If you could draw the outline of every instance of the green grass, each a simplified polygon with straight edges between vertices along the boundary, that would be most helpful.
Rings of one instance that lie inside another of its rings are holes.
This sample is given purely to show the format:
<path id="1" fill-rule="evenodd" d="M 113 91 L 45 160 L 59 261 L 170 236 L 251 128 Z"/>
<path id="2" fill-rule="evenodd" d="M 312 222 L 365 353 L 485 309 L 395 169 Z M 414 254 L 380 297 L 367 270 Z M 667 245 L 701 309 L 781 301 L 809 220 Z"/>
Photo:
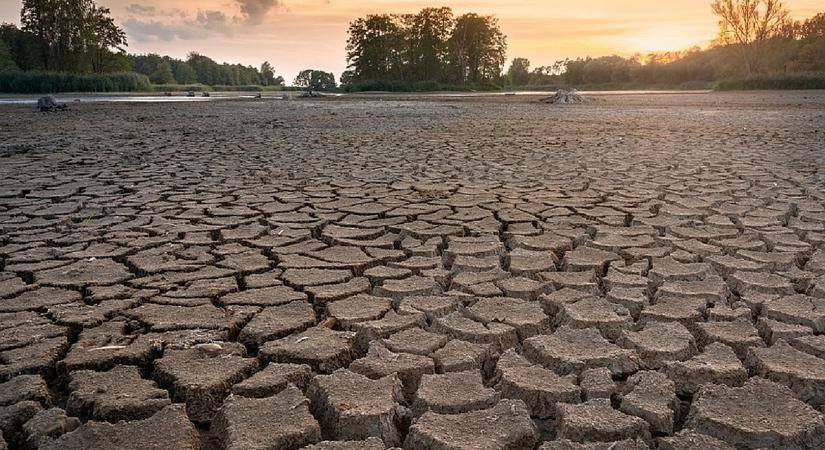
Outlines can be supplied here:
<path id="1" fill-rule="evenodd" d="M 143 92 L 152 90 L 151 84 L 146 76 L 134 73 L 94 74 L 86 75 L 52 72 L 32 72 L 13 71 L 9 72 L 0 72 L 0 92 L 7 93 L 36 94 L 50 94 L 64 92 Z"/>
<path id="2" fill-rule="evenodd" d="M 794 90 L 825 89 L 825 73 L 801 73 L 797 74 L 782 74 L 755 76 L 751 78 L 723 80 L 716 83 L 715 89 L 721 91 L 744 90 Z"/>

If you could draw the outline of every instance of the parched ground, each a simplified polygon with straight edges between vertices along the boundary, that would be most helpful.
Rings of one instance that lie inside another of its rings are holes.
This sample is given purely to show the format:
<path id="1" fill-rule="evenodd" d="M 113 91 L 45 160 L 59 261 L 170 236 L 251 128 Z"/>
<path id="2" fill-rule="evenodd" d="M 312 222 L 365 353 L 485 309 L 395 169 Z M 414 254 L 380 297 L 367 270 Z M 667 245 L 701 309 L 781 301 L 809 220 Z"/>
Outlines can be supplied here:
<path id="1" fill-rule="evenodd" d="M 532 97 L 451 98 L 368 96 L 316 100 L 224 101 L 190 104 L 81 104 L 64 113 L 40 114 L 19 106 L 0 109 L 0 448 L 99 449 L 186 448 L 269 449 L 671 449 L 825 449 L 825 92 L 600 96 L 588 105 L 546 106 Z"/>

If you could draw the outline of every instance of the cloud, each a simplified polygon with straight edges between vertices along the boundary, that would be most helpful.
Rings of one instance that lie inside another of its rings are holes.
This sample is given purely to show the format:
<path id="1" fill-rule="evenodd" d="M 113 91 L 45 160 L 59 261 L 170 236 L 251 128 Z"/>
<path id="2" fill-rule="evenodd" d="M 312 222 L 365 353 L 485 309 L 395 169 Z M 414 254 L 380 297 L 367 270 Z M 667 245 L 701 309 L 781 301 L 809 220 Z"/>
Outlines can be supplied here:
<path id="1" fill-rule="evenodd" d="M 235 0 L 239 7 L 245 23 L 252 25 L 258 25 L 262 23 L 268 12 L 281 5 L 279 0 Z"/>
<path id="2" fill-rule="evenodd" d="M 135 15 L 144 16 L 151 16 L 155 15 L 157 11 L 155 7 L 150 5 L 149 6 L 138 4 L 132 4 L 127 6 L 126 10 L 130 13 Z"/>
<path id="3" fill-rule="evenodd" d="M 128 36 L 138 42 L 171 41 L 175 39 L 186 40 L 197 40 L 216 35 L 232 36 L 234 31 L 233 27 L 234 23 L 232 19 L 223 12 L 215 10 L 199 10 L 194 18 L 190 17 L 174 22 L 165 22 L 153 19 L 148 20 L 132 17 L 126 20 L 123 24 Z"/>

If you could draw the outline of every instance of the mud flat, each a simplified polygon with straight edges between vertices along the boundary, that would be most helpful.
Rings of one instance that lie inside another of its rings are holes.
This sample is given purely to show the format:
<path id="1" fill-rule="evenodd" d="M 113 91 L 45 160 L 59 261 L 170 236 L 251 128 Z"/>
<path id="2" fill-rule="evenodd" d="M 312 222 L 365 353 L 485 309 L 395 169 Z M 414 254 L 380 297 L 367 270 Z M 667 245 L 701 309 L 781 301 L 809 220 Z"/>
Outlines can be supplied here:
<path id="1" fill-rule="evenodd" d="M 825 439 L 825 92 L 609 95 L 581 105 L 547 106 L 535 96 L 449 98 L 391 95 L 281 101 L 244 100 L 187 104 L 80 104 L 63 113 L 40 114 L 20 105 L 0 108 L 0 448 L 385 449 L 635 449 L 739 448 L 822 449 Z"/>

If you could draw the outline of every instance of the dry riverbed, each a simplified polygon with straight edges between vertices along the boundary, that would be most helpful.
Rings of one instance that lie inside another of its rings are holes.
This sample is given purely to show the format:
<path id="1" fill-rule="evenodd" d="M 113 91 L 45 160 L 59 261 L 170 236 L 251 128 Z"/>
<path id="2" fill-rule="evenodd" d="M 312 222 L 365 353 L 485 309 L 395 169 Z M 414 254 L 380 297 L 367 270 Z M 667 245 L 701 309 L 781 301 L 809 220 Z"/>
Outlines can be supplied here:
<path id="1" fill-rule="evenodd" d="M 0 106 L 0 448 L 351 449 L 718 449 L 751 448 L 822 449 L 825 442 L 825 92 L 600 95 L 583 105 L 548 106 L 534 96 L 450 97 L 367 95 L 301 100 L 242 100 L 165 104 L 80 104 L 63 113 L 39 114 L 24 106 Z"/>

